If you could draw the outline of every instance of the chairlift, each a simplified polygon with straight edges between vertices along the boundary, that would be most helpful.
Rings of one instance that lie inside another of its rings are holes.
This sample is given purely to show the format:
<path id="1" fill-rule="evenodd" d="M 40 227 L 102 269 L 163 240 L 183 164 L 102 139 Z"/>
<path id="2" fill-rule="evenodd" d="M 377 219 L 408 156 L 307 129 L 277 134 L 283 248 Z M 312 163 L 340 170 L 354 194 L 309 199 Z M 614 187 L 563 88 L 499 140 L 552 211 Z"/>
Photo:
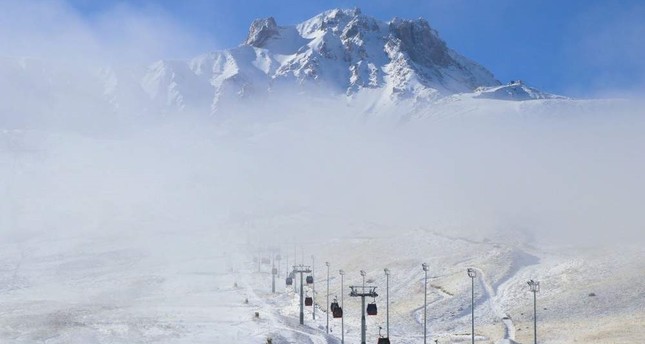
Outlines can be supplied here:
<path id="1" fill-rule="evenodd" d="M 271 262 L 269 258 L 262 258 L 261 261 L 262 264 L 270 264 L 270 262 Z"/>
<path id="2" fill-rule="evenodd" d="M 306 279 L 306 283 L 308 284 L 312 284 L 314 283 L 313 276 L 307 276 Z"/>
<path id="3" fill-rule="evenodd" d="M 313 298 L 308 296 L 305 299 L 305 306 L 312 306 L 313 304 Z"/>
<path id="4" fill-rule="evenodd" d="M 286 280 L 286 284 L 287 286 L 291 286 L 293 283 L 293 278 L 291 277 L 287 277 Z"/>
<path id="5" fill-rule="evenodd" d="M 377 315 L 377 307 L 376 303 L 369 303 L 367 306 L 367 314 L 371 316 Z"/>

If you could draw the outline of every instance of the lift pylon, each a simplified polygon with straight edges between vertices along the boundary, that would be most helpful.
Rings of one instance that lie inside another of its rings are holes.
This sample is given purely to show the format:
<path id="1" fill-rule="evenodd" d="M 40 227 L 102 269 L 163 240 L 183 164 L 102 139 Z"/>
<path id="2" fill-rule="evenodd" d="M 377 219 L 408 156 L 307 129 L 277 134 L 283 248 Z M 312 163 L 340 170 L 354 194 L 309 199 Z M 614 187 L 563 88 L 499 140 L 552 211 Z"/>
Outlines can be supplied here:
<path id="1" fill-rule="evenodd" d="M 350 286 L 351 291 L 349 296 L 354 297 L 361 297 L 362 306 L 361 325 L 361 344 L 366 344 L 366 325 L 365 310 L 366 312 L 365 297 L 375 298 L 379 295 L 375 291 L 377 287 L 375 286 L 367 286 L 361 285 L 363 286 Z"/>

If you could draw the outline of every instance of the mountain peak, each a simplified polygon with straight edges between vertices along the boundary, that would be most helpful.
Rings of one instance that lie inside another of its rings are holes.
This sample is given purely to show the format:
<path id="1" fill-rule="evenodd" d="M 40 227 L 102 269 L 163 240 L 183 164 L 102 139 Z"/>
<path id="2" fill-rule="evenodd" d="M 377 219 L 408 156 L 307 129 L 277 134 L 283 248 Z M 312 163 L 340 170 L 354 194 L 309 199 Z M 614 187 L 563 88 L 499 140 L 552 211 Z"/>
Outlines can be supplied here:
<path id="1" fill-rule="evenodd" d="M 267 17 L 269 18 L 258 19 L 254 20 L 250 26 L 248 35 L 245 44 L 256 47 L 263 47 L 268 39 L 274 37 L 279 36 L 278 25 L 273 17 Z"/>
<path id="2" fill-rule="evenodd" d="M 337 8 L 333 9 L 323 12 L 323 13 L 335 15 L 339 15 L 340 14 L 348 16 L 357 16 L 362 14 L 362 12 L 359 7 L 355 7 L 353 8 Z"/>
<path id="3" fill-rule="evenodd" d="M 395 17 L 390 23 L 389 27 L 392 34 L 398 41 L 397 42 L 401 51 L 407 52 L 411 60 L 422 65 L 427 65 L 448 66 L 451 62 L 451 58 L 446 44 L 439 36 L 436 30 L 432 29 L 427 21 L 421 18 L 416 20 L 403 20 Z"/>
<path id="4" fill-rule="evenodd" d="M 319 16 L 336 19 L 343 17 L 356 17 L 361 15 L 362 11 L 357 7 L 356 7 L 352 9 L 347 9 L 337 8 L 329 10 L 322 12 Z"/>
<path id="5" fill-rule="evenodd" d="M 148 90 L 162 90 L 154 93 L 156 99 L 167 98 L 166 103 L 186 105 L 198 94 L 210 95 L 211 109 L 222 109 L 224 104 L 236 104 L 237 100 L 271 97 L 283 91 L 319 94 L 322 90 L 334 96 L 345 97 L 346 101 L 355 102 L 371 112 L 380 111 L 375 109 L 393 109 L 405 104 L 418 108 L 444 97 L 456 94 L 471 94 L 475 97 L 520 100 L 551 97 L 521 85 L 502 85 L 486 68 L 452 50 L 424 18 L 402 19 L 396 17 L 389 21 L 380 20 L 362 13 L 359 8 L 347 9 L 336 8 L 323 12 L 295 25 L 278 25 L 273 17 L 257 19 L 252 22 L 246 40 L 240 46 L 199 57 L 185 63 L 170 64 L 165 70 L 153 70 L 147 78 Z"/>

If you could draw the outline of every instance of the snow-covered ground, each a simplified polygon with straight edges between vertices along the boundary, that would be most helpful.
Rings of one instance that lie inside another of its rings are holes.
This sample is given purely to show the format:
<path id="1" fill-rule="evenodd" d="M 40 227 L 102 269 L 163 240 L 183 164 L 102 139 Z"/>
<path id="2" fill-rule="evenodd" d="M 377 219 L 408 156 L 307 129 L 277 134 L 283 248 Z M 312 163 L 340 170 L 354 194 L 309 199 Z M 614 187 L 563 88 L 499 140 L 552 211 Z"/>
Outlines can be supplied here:
<path id="1" fill-rule="evenodd" d="M 642 122 L 631 114 L 636 107 L 617 101 L 544 100 L 512 102 L 455 95 L 409 121 L 358 121 L 349 115 L 327 116 L 329 107 L 296 116 L 243 117 L 239 121 L 173 120 L 100 133 L 53 129 L 1 129 L 0 136 L 0 343 L 266 343 L 339 343 L 341 321 L 330 318 L 330 334 L 326 335 L 326 261 L 330 262 L 330 299 L 344 297 L 345 335 L 347 344 L 360 341 L 360 301 L 348 296 L 349 286 L 363 283 L 359 271 L 366 270 L 366 284 L 377 286 L 379 315 L 367 318 L 368 342 L 375 342 L 381 325 L 385 329 L 385 268 L 390 268 L 390 336 L 394 343 L 420 343 L 422 335 L 424 275 L 420 264 L 428 262 L 428 334 L 433 342 L 468 342 L 470 337 L 470 282 L 465 269 L 476 268 L 475 289 L 476 339 L 482 343 L 532 342 L 532 296 L 525 282 L 532 278 L 542 282 L 538 299 L 538 335 L 541 343 L 638 343 L 645 320 L 645 253 L 643 249 L 641 204 L 645 193 Z M 317 320 L 308 307 L 304 326 L 298 325 L 298 296 L 284 284 L 287 267 L 296 261 L 310 264 L 315 256 Z M 253 262 L 259 255 L 268 259 L 270 247 L 281 254 L 276 294 L 271 293 L 270 265 Z M 346 271 L 344 292 L 340 290 L 339 268 Z"/>
<path id="2" fill-rule="evenodd" d="M 255 301 L 244 304 L 244 289 L 234 286 L 237 275 L 231 271 L 237 258 L 232 245 L 222 249 L 222 238 L 206 233 L 193 233 L 192 237 L 158 234 L 152 238 L 121 235 L 117 237 L 82 237 L 40 238 L 2 245 L 2 310 L 0 336 L 5 343 L 186 343 L 261 342 L 260 322 L 254 321 L 252 314 L 256 308 Z"/>
<path id="3" fill-rule="evenodd" d="M 348 297 L 349 285 L 361 285 L 360 269 L 367 271 L 367 284 L 377 286 L 379 315 L 368 318 L 367 342 L 376 342 L 379 326 L 385 327 L 385 266 L 390 269 L 390 338 L 397 343 L 418 343 L 422 335 L 423 303 L 423 261 L 430 265 L 428 280 L 428 337 L 442 343 L 470 341 L 470 280 L 466 274 L 466 267 L 476 267 L 478 274 L 475 285 L 476 339 L 483 343 L 497 343 L 507 339 L 522 343 L 532 341 L 532 296 L 526 284 L 527 279 L 539 279 L 542 289 L 538 296 L 539 338 L 542 343 L 636 343 L 642 334 L 645 305 L 642 280 L 645 269 L 645 253 L 641 247 L 627 245 L 604 249 L 556 249 L 509 243 L 500 237 L 476 239 L 445 235 L 433 230 L 360 226 L 344 237 L 295 244 L 299 263 L 311 264 L 311 255 L 315 256 L 317 319 L 313 320 L 311 307 L 306 307 L 304 327 L 298 324 L 298 295 L 284 283 L 287 260 L 293 265 L 293 245 L 285 244 L 280 250 L 281 256 L 275 294 L 271 293 L 270 264 L 262 264 L 258 273 L 257 251 L 253 241 L 235 235 L 240 229 L 138 235 L 57 237 L 53 235 L 2 244 L 0 336 L 3 342 L 26 343 L 264 343 L 268 337 L 275 343 L 339 343 L 341 320 L 330 317 L 330 335 L 325 334 L 326 261 L 330 262 L 330 300 L 341 297 L 339 268 L 346 270 L 344 300 L 346 343 L 360 341 L 360 301 Z M 263 246 L 262 257 L 268 258 L 270 252 Z"/>
<path id="4" fill-rule="evenodd" d="M 347 297 L 347 285 L 361 285 L 360 269 L 366 270 L 368 284 L 378 286 L 380 315 L 368 318 L 368 342 L 376 342 L 379 326 L 385 327 L 385 267 L 390 268 L 391 338 L 398 343 L 418 343 L 422 333 L 423 305 L 423 273 L 420 263 L 427 262 L 430 266 L 428 285 L 428 336 L 441 342 L 466 342 L 470 340 L 470 280 L 466 273 L 467 267 L 475 267 L 479 273 L 475 285 L 476 340 L 488 343 L 502 342 L 506 339 L 524 343 L 532 341 L 532 296 L 526 283 L 530 278 L 541 281 L 542 289 L 538 296 L 539 335 L 542 343 L 594 342 L 633 343 L 642 334 L 640 328 L 645 315 L 642 283 L 644 250 L 636 245 L 617 247 L 599 252 L 595 249 L 580 250 L 562 249 L 555 250 L 506 242 L 503 236 L 480 240 L 457 236 L 447 236 L 431 230 L 406 230 L 401 228 L 373 230 L 324 243 L 318 242 L 305 245 L 305 264 L 310 263 L 309 252 L 317 256 L 316 272 L 318 301 L 324 309 L 326 271 L 322 261 L 329 260 L 331 264 L 330 298 L 340 297 L 339 267 L 345 270 L 346 339 L 350 342 L 360 341 L 360 302 Z M 326 318 L 320 311 L 314 325 L 308 312 L 309 326 L 324 329 Z M 293 304 L 285 301 L 281 312 L 297 317 Z M 338 335 L 340 321 L 331 320 L 331 329 Z M 588 318 L 604 325 L 598 327 L 586 326 Z M 620 258 L 609 253 L 621 251 Z M 296 297 L 288 292 L 293 301 Z"/>

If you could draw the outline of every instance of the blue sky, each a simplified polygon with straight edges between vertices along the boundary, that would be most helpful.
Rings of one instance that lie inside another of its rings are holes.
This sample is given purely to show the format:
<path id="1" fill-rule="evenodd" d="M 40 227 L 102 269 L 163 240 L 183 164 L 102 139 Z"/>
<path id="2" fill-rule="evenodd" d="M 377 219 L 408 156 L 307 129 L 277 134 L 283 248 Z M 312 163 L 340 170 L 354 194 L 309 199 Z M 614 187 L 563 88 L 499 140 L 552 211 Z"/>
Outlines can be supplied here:
<path id="1" fill-rule="evenodd" d="M 528 1 L 510 0 L 483 1 L 457 0 L 313 0 L 309 1 L 287 0 L 276 1 L 258 0 L 127 0 L 120 1 L 100 0 L 67 0 L 67 4 L 84 20 L 91 22 L 115 10 L 136 12 L 140 16 L 162 16 L 174 25 L 190 35 L 193 45 L 179 47 L 171 55 L 186 57 L 203 52 L 235 46 L 244 40 L 249 25 L 254 18 L 274 16 L 280 26 L 298 23 L 324 10 L 337 7 L 345 8 L 360 7 L 363 13 L 384 20 L 397 16 L 404 18 L 426 18 L 450 47 L 482 64 L 489 69 L 503 82 L 513 79 L 521 79 L 544 90 L 574 96 L 595 96 L 601 94 L 637 92 L 645 87 L 645 1 L 553 0 Z"/>

